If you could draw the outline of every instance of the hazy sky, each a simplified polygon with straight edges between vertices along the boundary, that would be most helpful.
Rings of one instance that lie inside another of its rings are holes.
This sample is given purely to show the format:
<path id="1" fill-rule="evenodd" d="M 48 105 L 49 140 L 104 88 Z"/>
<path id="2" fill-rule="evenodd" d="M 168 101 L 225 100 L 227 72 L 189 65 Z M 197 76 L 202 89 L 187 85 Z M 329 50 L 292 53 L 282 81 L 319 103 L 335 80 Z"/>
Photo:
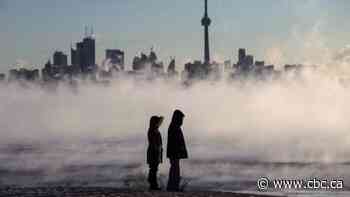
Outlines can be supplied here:
<path id="1" fill-rule="evenodd" d="M 94 27 L 97 39 L 97 55 L 98 63 L 102 61 L 105 48 L 120 48 L 126 51 L 127 57 L 127 64 L 131 62 L 133 56 L 142 51 L 148 52 L 153 45 L 161 59 L 167 64 L 171 55 L 176 56 L 179 64 L 191 59 L 202 59 L 203 35 L 203 29 L 200 24 L 200 20 L 203 15 L 203 0 L 77 0 L 0 0 L 0 71 L 6 72 L 9 67 L 17 62 L 42 66 L 55 50 L 62 50 L 69 54 L 70 43 L 82 40 L 85 25 L 90 25 Z M 309 60 L 305 57 L 312 49 L 310 57 L 317 60 L 322 53 L 343 48 L 350 42 L 350 28 L 349 19 L 350 1 L 345 0 L 209 0 L 209 13 L 213 22 L 210 31 L 212 58 L 220 61 L 231 59 L 236 60 L 236 50 L 240 47 L 245 47 L 259 59 L 266 59 L 272 63 L 280 64 L 288 62 L 295 63 Z"/>

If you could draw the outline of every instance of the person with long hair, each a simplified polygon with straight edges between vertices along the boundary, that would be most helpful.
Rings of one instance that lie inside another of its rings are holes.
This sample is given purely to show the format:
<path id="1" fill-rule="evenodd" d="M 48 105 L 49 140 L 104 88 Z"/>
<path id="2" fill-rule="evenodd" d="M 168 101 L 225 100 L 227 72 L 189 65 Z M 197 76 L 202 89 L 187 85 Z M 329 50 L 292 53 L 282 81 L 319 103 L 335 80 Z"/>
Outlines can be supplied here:
<path id="1" fill-rule="evenodd" d="M 148 131 L 148 141 L 147 158 L 147 162 L 149 166 L 148 183 L 149 181 L 150 186 L 150 190 L 161 190 L 161 189 L 158 184 L 157 175 L 159 164 L 162 163 L 162 156 L 163 152 L 162 143 L 162 137 L 159 128 L 162 124 L 164 117 L 152 116 L 150 120 L 150 123 Z"/>

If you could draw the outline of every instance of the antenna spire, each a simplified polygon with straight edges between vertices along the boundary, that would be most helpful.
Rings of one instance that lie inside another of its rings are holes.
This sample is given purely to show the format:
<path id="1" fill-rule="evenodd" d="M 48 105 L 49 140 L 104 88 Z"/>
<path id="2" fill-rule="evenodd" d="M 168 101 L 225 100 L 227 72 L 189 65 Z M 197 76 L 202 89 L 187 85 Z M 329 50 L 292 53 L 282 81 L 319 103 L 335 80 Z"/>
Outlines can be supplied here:
<path id="1" fill-rule="evenodd" d="M 205 16 L 208 16 L 208 4 L 207 0 L 205 0 Z"/>
<path id="2" fill-rule="evenodd" d="M 84 36 L 84 37 L 88 37 L 88 27 L 89 26 L 85 25 Z"/>

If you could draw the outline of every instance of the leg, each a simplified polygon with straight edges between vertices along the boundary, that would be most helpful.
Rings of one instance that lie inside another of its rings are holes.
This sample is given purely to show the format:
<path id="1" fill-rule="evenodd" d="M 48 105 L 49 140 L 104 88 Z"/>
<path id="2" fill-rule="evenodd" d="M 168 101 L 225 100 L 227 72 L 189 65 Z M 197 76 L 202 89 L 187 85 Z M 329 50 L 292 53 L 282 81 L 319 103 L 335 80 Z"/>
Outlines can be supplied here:
<path id="1" fill-rule="evenodd" d="M 180 161 L 178 158 L 175 162 L 175 173 L 174 171 L 175 177 L 175 186 L 177 190 L 180 190 Z"/>
<path id="2" fill-rule="evenodd" d="M 169 173 L 169 177 L 167 189 L 169 191 L 178 191 L 179 189 L 180 177 L 179 164 L 179 160 L 177 159 L 170 159 L 170 164 L 171 164 Z"/>
<path id="3" fill-rule="evenodd" d="M 157 178 L 158 165 L 160 164 L 157 163 L 153 163 L 155 164 L 150 164 L 149 166 L 149 170 L 148 181 L 150 185 L 150 189 L 153 190 L 158 190 L 159 188 Z"/>

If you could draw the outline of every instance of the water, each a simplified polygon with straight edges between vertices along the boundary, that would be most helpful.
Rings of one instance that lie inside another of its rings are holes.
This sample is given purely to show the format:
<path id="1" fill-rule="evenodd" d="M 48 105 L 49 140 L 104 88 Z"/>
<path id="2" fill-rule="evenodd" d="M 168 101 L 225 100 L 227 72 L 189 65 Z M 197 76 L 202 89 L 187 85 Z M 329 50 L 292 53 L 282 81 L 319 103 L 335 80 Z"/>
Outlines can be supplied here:
<path id="1" fill-rule="evenodd" d="M 0 149 L 0 186 L 27 186 L 31 187 L 42 186 L 98 186 L 126 188 L 138 190 L 147 188 L 146 176 L 147 170 L 145 163 L 145 149 L 146 143 L 144 139 L 135 137 L 127 139 L 110 138 L 106 139 L 80 140 L 72 139 L 63 141 L 39 142 L 30 142 L 14 144 L 1 144 Z M 296 179 L 315 177 L 344 180 L 345 187 L 343 191 L 331 192 L 307 192 L 303 191 L 293 192 L 272 191 L 272 194 L 285 194 L 289 196 L 346 196 L 350 195 L 350 189 L 346 184 L 350 179 L 350 163 L 335 163 L 271 162 L 245 159 L 239 156 L 238 152 L 246 148 L 223 145 L 212 144 L 202 141 L 198 141 L 194 143 L 189 143 L 190 159 L 183 161 L 183 168 L 182 172 L 184 179 L 188 184 L 187 190 L 209 190 L 232 191 L 246 193 L 258 193 L 256 182 L 258 178 L 262 177 Z M 162 185 L 166 183 L 169 164 L 166 160 L 160 168 L 160 177 Z M 197 155 L 204 149 L 221 151 L 223 155 L 203 154 Z"/>
<path id="2" fill-rule="evenodd" d="M 248 81 L 243 83 L 220 81 L 214 83 L 209 81 L 198 83 L 190 87 L 181 86 L 178 82 L 160 81 L 147 82 L 119 79 L 107 86 L 83 83 L 73 90 L 70 86 L 61 85 L 54 91 L 48 91 L 35 86 L 0 85 L 0 173 L 0 185 L 25 186 L 100 186 L 126 188 L 138 190 L 147 188 L 146 176 L 147 168 L 145 164 L 146 134 L 149 118 L 153 115 L 161 115 L 166 118 L 160 129 L 165 143 L 167 129 L 173 110 L 179 108 L 186 114 L 183 128 L 191 159 L 182 162 L 182 174 L 189 190 L 204 189 L 257 192 L 257 181 L 259 177 L 294 179 L 343 179 L 345 188 L 336 195 L 346 196 L 350 190 L 347 184 L 350 180 L 350 126 L 348 118 L 350 114 L 350 86 L 340 82 L 337 78 L 324 73 L 308 74 L 299 78 L 286 78 L 264 81 Z M 162 185 L 166 184 L 169 165 L 167 161 L 160 167 L 160 177 Z M 288 195 L 310 196 L 331 195 L 322 191 L 311 193 L 300 191 Z"/>

